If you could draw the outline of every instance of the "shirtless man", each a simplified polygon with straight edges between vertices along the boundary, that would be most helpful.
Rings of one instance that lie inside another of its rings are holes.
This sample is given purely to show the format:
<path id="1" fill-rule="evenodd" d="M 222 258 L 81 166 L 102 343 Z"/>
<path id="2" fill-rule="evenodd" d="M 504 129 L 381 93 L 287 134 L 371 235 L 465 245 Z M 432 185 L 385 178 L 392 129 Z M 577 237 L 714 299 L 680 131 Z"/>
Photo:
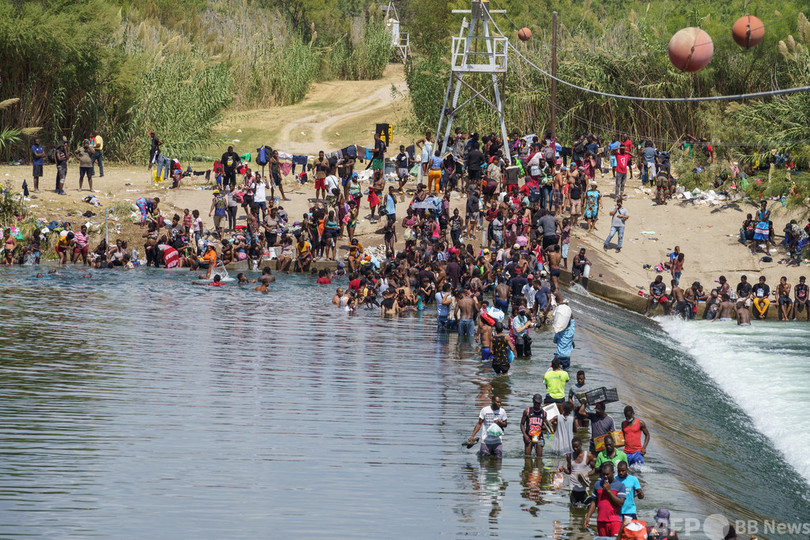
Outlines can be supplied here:
<path id="1" fill-rule="evenodd" d="M 695 307 L 697 304 L 700 294 L 699 292 L 700 286 L 699 282 L 694 282 L 691 287 L 685 290 L 683 294 L 686 305 L 680 312 L 687 320 L 695 318 Z"/>
<path id="2" fill-rule="evenodd" d="M 276 280 L 275 276 L 272 275 L 272 271 L 270 267 L 265 267 L 262 271 L 261 275 L 257 280 L 265 285 L 265 286 L 272 282 Z"/>
<path id="3" fill-rule="evenodd" d="M 553 212 L 555 217 L 559 216 L 561 212 L 563 204 L 563 185 L 566 179 L 566 170 L 558 170 L 553 178 L 552 187 L 552 193 L 550 209 Z"/>
<path id="4" fill-rule="evenodd" d="M 565 199 L 563 202 L 563 207 L 568 208 L 571 204 L 571 189 L 574 185 L 579 183 L 579 179 L 580 173 L 578 168 L 572 166 L 568 168 L 568 190 L 565 194 Z"/>
<path id="5" fill-rule="evenodd" d="M 477 309 L 476 301 L 470 295 L 469 290 L 464 290 L 461 297 L 458 301 L 454 313 L 455 317 L 459 322 L 458 334 L 460 338 L 466 336 L 472 337 L 475 333 L 473 320 Z"/>
<path id="6" fill-rule="evenodd" d="M 337 288 L 336 293 L 332 300 L 332 304 L 339 307 L 344 292 L 342 288 Z"/>
<path id="7" fill-rule="evenodd" d="M 494 307 L 502 311 L 506 314 L 508 310 L 510 294 L 510 288 L 505 281 L 499 281 L 498 285 L 495 288 L 493 293 Z"/>
<path id="8" fill-rule="evenodd" d="M 673 309 L 672 310 L 672 314 L 675 314 L 683 316 L 682 313 L 686 308 L 686 303 L 684 293 L 682 289 L 678 285 L 678 283 L 674 278 L 671 282 L 671 292 Z"/>
<path id="9" fill-rule="evenodd" d="M 786 321 L 791 320 L 793 314 L 792 311 L 792 305 L 793 303 L 790 296 L 791 285 L 787 282 L 787 278 L 784 276 L 780 278 L 780 283 L 778 284 L 775 292 L 781 316 L 781 320 Z"/>
<path id="10" fill-rule="evenodd" d="M 479 322 L 475 338 L 476 343 L 480 341 L 481 349 L 481 357 L 482 361 L 491 360 L 491 355 L 490 350 L 492 339 L 492 335 L 493 327 L 487 324 L 482 317 L 479 317 Z"/>
<path id="11" fill-rule="evenodd" d="M 733 321 L 736 317 L 736 309 L 734 303 L 732 303 L 728 294 L 722 294 L 720 303 L 714 317 L 713 322 L 718 320 L 723 321 Z"/>
<path id="12" fill-rule="evenodd" d="M 750 320 L 751 314 L 750 310 L 746 305 L 745 301 L 738 301 L 735 307 L 737 323 L 739 325 L 751 325 Z"/>
<path id="13" fill-rule="evenodd" d="M 560 266 L 562 259 L 561 250 L 559 245 L 555 244 L 548 249 L 548 260 L 550 276 L 555 289 L 559 289 L 559 278 L 561 270 L 561 266 Z"/>
<path id="14" fill-rule="evenodd" d="M 798 320 L 798 316 L 803 310 L 806 314 L 807 320 L 810 321 L 810 298 L 808 298 L 808 287 L 805 276 L 800 276 L 798 284 L 794 288 L 794 304 L 795 310 L 794 315 Z"/>

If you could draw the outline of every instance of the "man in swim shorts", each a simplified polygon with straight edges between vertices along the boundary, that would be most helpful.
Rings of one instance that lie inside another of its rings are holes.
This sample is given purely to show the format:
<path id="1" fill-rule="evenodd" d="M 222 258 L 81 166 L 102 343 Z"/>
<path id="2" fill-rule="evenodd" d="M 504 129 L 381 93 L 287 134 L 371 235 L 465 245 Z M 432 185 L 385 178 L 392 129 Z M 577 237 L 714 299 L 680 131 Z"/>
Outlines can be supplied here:
<path id="1" fill-rule="evenodd" d="M 483 317 L 479 317 L 478 327 L 476 332 L 475 341 L 480 342 L 481 350 L 481 358 L 483 362 L 491 359 L 491 347 L 493 327 L 486 322 Z M 486 302 L 484 302 L 483 309 L 486 309 Z"/>
<path id="2" fill-rule="evenodd" d="M 794 316 L 797 320 L 800 313 L 805 312 L 807 320 L 810 320 L 810 299 L 808 293 L 808 287 L 806 283 L 806 276 L 800 276 L 798 284 L 794 288 L 794 305 L 795 307 Z"/>
<path id="3" fill-rule="evenodd" d="M 732 303 L 728 294 L 722 294 L 720 303 L 714 317 L 713 321 L 719 320 L 720 321 L 731 321 L 736 319 L 736 308 L 734 303 Z"/>

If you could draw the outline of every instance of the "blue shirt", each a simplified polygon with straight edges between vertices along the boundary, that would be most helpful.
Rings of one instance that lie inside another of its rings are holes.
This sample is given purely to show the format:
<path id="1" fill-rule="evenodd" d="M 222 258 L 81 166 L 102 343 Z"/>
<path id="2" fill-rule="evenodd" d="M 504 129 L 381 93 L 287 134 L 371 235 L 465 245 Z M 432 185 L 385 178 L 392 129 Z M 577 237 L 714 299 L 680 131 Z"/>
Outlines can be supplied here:
<path id="1" fill-rule="evenodd" d="M 544 285 L 535 295 L 535 302 L 538 307 L 538 310 L 545 310 L 549 303 L 548 296 L 551 292 L 549 287 Z"/>
<path id="2" fill-rule="evenodd" d="M 571 319 L 569 326 L 564 330 L 554 335 L 553 342 L 557 344 L 556 356 L 560 358 L 569 358 L 573 350 L 573 345 L 575 330 L 575 321 Z"/>
<path id="3" fill-rule="evenodd" d="M 440 170 L 442 166 L 444 160 L 440 157 L 434 156 L 431 159 L 431 165 L 430 169 L 433 170 Z"/>
<path id="4" fill-rule="evenodd" d="M 35 157 L 35 154 L 40 153 L 44 154 L 44 148 L 40 145 L 34 145 L 31 147 L 32 157 L 32 165 L 38 165 L 40 166 L 44 165 L 44 157 Z"/>
<path id="5" fill-rule="evenodd" d="M 395 214 L 396 210 L 396 203 L 394 197 L 390 195 L 390 192 L 386 197 L 386 213 L 390 215 L 391 214 Z"/>
<path id="6" fill-rule="evenodd" d="M 640 483 L 635 476 L 628 474 L 628 476 L 623 479 L 617 476 L 617 477 L 625 486 L 625 500 L 620 513 L 624 515 L 629 514 L 637 514 L 637 511 L 635 503 L 635 492 L 641 489 Z"/>

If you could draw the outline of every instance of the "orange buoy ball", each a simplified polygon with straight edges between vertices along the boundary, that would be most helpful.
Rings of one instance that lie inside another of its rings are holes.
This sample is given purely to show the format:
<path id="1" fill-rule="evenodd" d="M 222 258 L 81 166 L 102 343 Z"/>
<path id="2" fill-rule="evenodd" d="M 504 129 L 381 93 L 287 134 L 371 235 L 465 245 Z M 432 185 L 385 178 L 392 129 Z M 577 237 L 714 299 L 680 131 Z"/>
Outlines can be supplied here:
<path id="1" fill-rule="evenodd" d="M 688 27 L 680 30 L 674 34 L 669 43 L 668 50 L 671 63 L 681 71 L 692 73 L 699 71 L 708 65 L 712 58 L 714 49 L 711 37 L 702 29 L 695 27 Z"/>
<path id="2" fill-rule="evenodd" d="M 732 30 L 733 39 L 738 45 L 747 49 L 756 46 L 764 39 L 765 31 L 764 25 L 760 19 L 751 15 L 745 15 L 737 20 L 734 24 Z"/>
<path id="3" fill-rule="evenodd" d="M 524 42 L 528 41 L 531 37 L 532 33 L 530 29 L 526 27 L 523 28 L 518 31 L 518 36 L 520 40 Z"/>

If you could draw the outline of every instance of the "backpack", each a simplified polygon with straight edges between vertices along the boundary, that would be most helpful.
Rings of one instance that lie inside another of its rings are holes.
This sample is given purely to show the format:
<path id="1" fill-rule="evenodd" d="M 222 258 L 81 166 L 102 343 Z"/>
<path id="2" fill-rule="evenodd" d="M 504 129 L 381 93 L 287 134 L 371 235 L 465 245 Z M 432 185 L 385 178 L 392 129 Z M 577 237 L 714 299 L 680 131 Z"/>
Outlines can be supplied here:
<path id="1" fill-rule="evenodd" d="M 269 162 L 269 160 L 272 155 L 273 149 L 265 145 L 263 145 L 257 149 L 256 164 L 262 167 L 266 166 Z"/>
<path id="2" fill-rule="evenodd" d="M 546 161 L 551 160 L 553 160 L 555 156 L 555 151 L 551 146 L 547 146 L 543 151 L 543 156 Z"/>
<path id="3" fill-rule="evenodd" d="M 535 187 L 530 187 L 529 189 L 528 198 L 531 203 L 535 203 L 540 201 L 541 197 L 541 190 Z"/>

